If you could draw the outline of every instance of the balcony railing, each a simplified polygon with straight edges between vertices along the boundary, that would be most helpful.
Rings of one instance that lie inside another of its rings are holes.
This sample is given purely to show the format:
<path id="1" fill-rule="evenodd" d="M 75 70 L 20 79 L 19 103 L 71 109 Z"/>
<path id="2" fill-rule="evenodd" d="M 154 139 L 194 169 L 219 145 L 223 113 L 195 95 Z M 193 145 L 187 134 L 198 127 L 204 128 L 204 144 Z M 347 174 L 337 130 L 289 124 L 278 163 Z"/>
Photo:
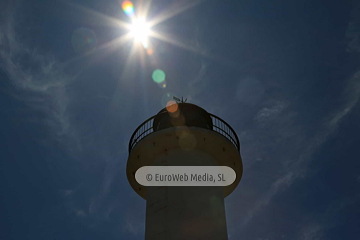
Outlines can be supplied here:
<path id="1" fill-rule="evenodd" d="M 230 125 L 220 118 L 212 114 L 210 114 L 213 124 L 213 128 L 209 130 L 211 130 L 220 134 L 228 139 L 236 147 L 239 152 L 240 150 L 240 145 L 238 137 L 235 131 L 234 131 Z M 144 138 L 154 132 L 153 126 L 153 122 L 156 115 L 151 117 L 145 121 L 136 129 L 131 137 L 129 144 L 129 153 L 130 153 L 137 143 L 141 141 Z"/>
<path id="2" fill-rule="evenodd" d="M 232 142 L 235 147 L 236 147 L 239 152 L 240 150 L 240 143 L 238 137 L 236 133 L 230 125 L 220 118 L 215 115 L 211 114 L 210 113 L 210 118 L 211 116 L 213 124 L 213 128 L 212 130 L 222 135 Z"/>

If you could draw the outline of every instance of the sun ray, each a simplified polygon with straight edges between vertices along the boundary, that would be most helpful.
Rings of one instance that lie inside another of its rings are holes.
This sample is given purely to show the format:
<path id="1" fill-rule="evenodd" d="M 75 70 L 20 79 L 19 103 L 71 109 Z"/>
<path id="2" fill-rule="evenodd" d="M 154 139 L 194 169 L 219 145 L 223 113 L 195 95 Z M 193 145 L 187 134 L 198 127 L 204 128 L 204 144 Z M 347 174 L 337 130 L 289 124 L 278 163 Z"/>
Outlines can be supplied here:
<path id="1" fill-rule="evenodd" d="M 164 42 L 166 42 L 186 50 L 192 52 L 199 54 L 209 59 L 214 60 L 224 65 L 232 67 L 238 67 L 238 63 L 236 63 L 236 62 L 220 56 L 211 54 L 202 49 L 199 49 L 188 44 L 184 44 L 176 40 L 161 33 L 151 31 L 149 35 L 150 36 L 158 39 Z"/>
<path id="2" fill-rule="evenodd" d="M 157 32 L 151 31 L 149 34 L 149 36 L 156 38 L 160 40 L 171 44 L 176 46 L 187 50 L 193 52 L 201 54 L 204 54 L 204 51 L 200 50 L 195 47 L 192 46 L 188 44 L 184 44 L 176 40 L 169 37 L 165 36 L 165 34 Z"/>
<path id="3" fill-rule="evenodd" d="M 105 49 L 114 49 L 115 47 L 119 47 L 119 45 L 123 43 L 129 41 L 127 40 L 131 39 L 131 35 L 130 32 L 119 37 L 100 46 L 99 47 L 98 49 L 100 50 Z"/>
<path id="4" fill-rule="evenodd" d="M 128 41 L 131 37 L 130 33 L 126 33 L 128 34 L 123 35 L 120 37 L 106 43 L 94 49 L 87 52 L 80 56 L 75 57 L 69 60 L 64 63 L 64 66 L 66 66 L 85 57 L 98 53 L 103 50 L 112 50 L 117 47 L 118 47 L 123 43 Z"/>
<path id="5" fill-rule="evenodd" d="M 152 1 L 150 0 L 141 0 L 138 4 L 138 11 L 137 9 L 138 14 L 136 15 L 144 17 L 146 20 L 147 18 L 151 4 Z"/>
<path id="6" fill-rule="evenodd" d="M 71 3 L 67 2 L 67 4 L 77 9 L 87 13 L 93 16 L 94 18 L 94 22 L 96 22 L 98 24 L 102 22 L 104 22 L 104 25 L 108 26 L 112 26 L 119 27 L 128 28 L 130 24 L 113 17 L 111 17 L 102 13 L 96 11 L 85 7 L 75 3 Z"/>
<path id="7" fill-rule="evenodd" d="M 201 3 L 201 1 L 199 0 L 194 0 L 196 1 L 191 1 L 191 3 L 183 6 L 179 8 L 174 8 L 173 7 L 174 11 L 171 11 L 171 9 L 168 10 L 163 12 L 163 14 L 161 14 L 156 18 L 150 21 L 149 23 L 150 27 L 154 26 L 177 15 L 185 11 L 186 10 L 196 6 L 197 5 Z M 166 12 L 168 13 L 165 13 Z"/>
<path id="8" fill-rule="evenodd" d="M 134 61 L 136 48 L 135 49 L 135 44 L 133 44 L 127 57 L 126 60 L 125 64 L 124 64 L 121 72 L 122 72 L 119 78 L 119 80 L 117 85 L 115 88 L 114 94 L 112 98 L 108 108 L 108 112 L 109 114 L 115 111 L 117 101 L 116 103 L 115 99 L 117 94 L 121 91 L 120 88 L 123 83 L 126 83 L 126 81 L 123 82 L 120 80 L 127 79 L 127 74 L 129 74 L 129 69 L 131 69 L 130 64 L 131 66 L 132 61 Z"/>

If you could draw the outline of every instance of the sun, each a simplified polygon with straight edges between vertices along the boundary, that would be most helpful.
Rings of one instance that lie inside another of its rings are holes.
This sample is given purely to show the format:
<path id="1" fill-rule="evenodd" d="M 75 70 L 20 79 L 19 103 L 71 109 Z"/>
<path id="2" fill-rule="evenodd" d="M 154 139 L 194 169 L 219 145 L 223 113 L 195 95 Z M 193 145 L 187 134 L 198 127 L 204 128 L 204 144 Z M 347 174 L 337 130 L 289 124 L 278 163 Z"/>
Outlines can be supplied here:
<path id="1" fill-rule="evenodd" d="M 148 39 L 150 31 L 150 27 L 149 25 L 144 18 L 134 18 L 131 26 L 130 27 L 130 34 L 135 38 L 133 39 L 137 42 L 141 42 L 145 49 L 148 45 Z"/>
<path id="2" fill-rule="evenodd" d="M 151 43 L 152 38 L 171 44 L 189 51 L 195 52 L 204 55 L 204 52 L 196 47 L 181 42 L 164 33 L 151 29 L 155 26 L 199 4 L 204 1 L 199 0 L 195 0 L 178 5 L 169 8 L 169 10 L 150 19 L 147 18 L 150 7 L 151 1 L 139 1 L 143 3 L 138 5 L 138 9 L 135 14 L 135 9 L 133 4 L 130 0 L 125 0 L 121 5 L 124 12 L 129 18 L 131 22 L 126 22 L 83 7 L 81 5 L 71 4 L 71 5 L 84 11 L 88 14 L 91 14 L 97 18 L 108 22 L 110 26 L 116 26 L 127 30 L 127 33 L 121 36 L 99 46 L 86 54 L 93 54 L 104 49 L 113 49 L 127 42 L 131 39 L 137 44 L 133 44 L 130 53 L 131 56 L 139 46 L 140 43 L 146 51 L 140 51 L 141 54 L 146 53 L 150 56 L 154 53 L 154 49 Z"/>

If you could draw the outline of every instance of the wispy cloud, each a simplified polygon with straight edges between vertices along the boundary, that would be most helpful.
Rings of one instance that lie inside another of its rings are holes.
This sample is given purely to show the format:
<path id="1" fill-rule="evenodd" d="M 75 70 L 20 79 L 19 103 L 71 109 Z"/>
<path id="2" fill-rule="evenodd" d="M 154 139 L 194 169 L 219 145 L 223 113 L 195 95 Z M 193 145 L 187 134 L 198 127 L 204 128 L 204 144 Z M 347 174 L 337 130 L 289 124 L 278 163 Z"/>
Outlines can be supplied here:
<path id="1" fill-rule="evenodd" d="M 140 222 L 135 223 L 128 219 L 126 219 L 125 228 L 125 230 L 132 234 L 137 235 L 144 229 L 140 229 L 138 226 Z M 143 222 L 142 220 L 141 222 Z"/>
<path id="2" fill-rule="evenodd" d="M 33 108 L 33 110 L 46 114 L 47 118 L 40 120 L 50 128 L 49 133 L 53 133 L 58 139 L 69 133 L 70 124 L 67 113 L 67 109 L 69 102 L 65 87 L 73 78 L 64 73 L 60 65 L 52 55 L 46 55 L 41 53 L 37 50 L 27 46 L 25 42 L 21 42 L 18 32 L 21 31 L 15 20 L 16 9 L 10 4 L 1 11 L 3 15 L 0 24 L 0 67 L 7 75 L 9 80 L 16 90 L 7 93 L 18 99 L 23 101 L 23 103 Z"/>
<path id="3" fill-rule="evenodd" d="M 353 9 L 352 13 L 350 17 L 351 21 L 349 22 L 348 27 L 346 31 L 346 36 L 348 40 L 348 44 L 347 49 L 348 52 L 360 52 L 360 5 L 358 2 L 354 2 Z"/>
<path id="4" fill-rule="evenodd" d="M 335 112 L 332 118 L 329 122 L 328 124 L 330 128 L 336 126 L 342 118 L 349 114 L 354 107 L 359 101 L 360 97 L 360 71 L 359 71 L 351 77 L 351 78 L 348 82 L 347 86 L 344 92 L 344 94 L 346 101 L 342 108 L 339 111 Z"/>
<path id="5" fill-rule="evenodd" d="M 201 64 L 200 69 L 199 69 L 197 74 L 194 79 L 190 82 L 189 81 L 188 87 L 190 92 L 190 96 L 189 101 L 196 101 L 196 99 L 197 95 L 201 93 L 204 89 L 206 85 L 206 79 L 204 79 L 204 77 L 206 73 L 207 68 L 207 64 L 205 62 L 201 62 Z"/>
<path id="6" fill-rule="evenodd" d="M 266 122 L 270 120 L 268 119 L 276 119 L 282 111 L 284 111 L 288 105 L 289 104 L 282 101 L 275 101 L 270 105 L 272 106 L 262 108 L 257 114 L 257 115 L 255 118 L 255 120 L 259 122 L 261 125 L 261 122 L 266 121 Z"/>
<path id="7" fill-rule="evenodd" d="M 81 151 L 83 146 L 92 149 L 98 147 L 97 151 L 99 159 L 104 160 L 101 164 L 92 162 L 92 164 L 97 164 L 106 169 L 98 175 L 100 184 L 103 177 L 102 186 L 94 186 L 89 187 L 91 181 L 85 178 L 81 184 L 75 189 L 69 189 L 61 192 L 61 196 L 64 200 L 64 204 L 71 213 L 78 217 L 98 219 L 95 215 L 101 215 L 103 219 L 108 217 L 113 208 L 113 204 L 109 204 L 106 198 L 115 175 L 113 163 L 115 162 L 113 156 L 101 145 L 101 141 L 94 142 L 95 136 L 88 139 L 80 134 L 77 127 L 77 123 L 72 122 L 70 117 L 69 108 L 71 101 L 67 90 L 71 82 L 75 80 L 77 76 L 70 75 L 65 72 L 62 67 L 62 63 L 50 54 L 45 54 L 25 42 L 21 37 L 22 28 L 15 16 L 21 12 L 14 3 L 4 4 L 0 12 L 0 68 L 7 76 L 7 80 L 12 87 L 5 90 L 7 94 L 20 101 L 28 107 L 29 116 L 26 120 L 40 125 L 47 130 L 48 135 L 46 139 L 39 139 L 39 143 L 46 143 L 54 141 L 61 144 L 63 150 L 67 151 L 77 159 L 86 159 L 85 153 Z M 104 209 L 100 204 L 108 204 L 108 208 Z M 32 113 L 40 113 L 38 116 Z"/>
<path id="8" fill-rule="evenodd" d="M 300 237 L 299 239 L 304 240 L 317 240 L 321 239 L 322 235 L 322 230 L 323 230 L 321 226 L 317 224 L 309 224 L 303 228 L 301 232 Z"/>
<path id="9" fill-rule="evenodd" d="M 360 71 L 347 80 L 347 85 L 340 97 L 344 99 L 344 103 L 317 123 L 316 131 L 312 134 L 309 134 L 308 126 L 300 122 L 295 118 L 301 113 L 294 111 L 290 101 L 278 100 L 271 100 L 263 107 L 258 111 L 254 118 L 257 128 L 253 128 L 245 130 L 242 139 L 242 155 L 245 167 L 241 190 L 235 198 L 241 201 L 240 205 L 244 205 L 241 211 L 245 211 L 235 222 L 240 222 L 243 229 L 255 218 L 259 215 L 264 208 L 268 206 L 276 195 L 288 189 L 296 181 L 307 177 L 314 172 L 309 170 L 308 167 L 316 152 L 336 131 L 341 122 L 353 109 L 358 104 L 360 95 Z M 316 224 L 304 228 L 299 237 L 301 239 L 320 239 L 322 232 L 327 227 Z M 260 163 L 262 169 L 266 169 L 266 172 L 259 170 Z M 260 179 L 266 179 L 266 182 L 261 182 Z M 259 163 L 254 159 L 261 159 Z"/>
<path id="10" fill-rule="evenodd" d="M 269 191 L 267 191 L 265 195 L 262 196 L 260 201 L 256 201 L 253 205 L 251 209 L 250 208 L 246 215 L 242 220 L 242 225 L 245 226 L 257 213 L 259 211 L 264 207 L 269 204 L 269 203 L 274 196 L 280 191 L 285 189 L 290 186 L 293 182 L 296 176 L 291 172 L 288 173 L 275 180 L 271 185 Z"/>
<path id="11" fill-rule="evenodd" d="M 126 212 L 125 220 L 124 231 L 134 235 L 138 235 L 143 234 L 144 228 L 144 216 L 139 216 L 135 214 L 135 216 L 132 211 L 131 213 L 130 210 L 127 214 Z"/>

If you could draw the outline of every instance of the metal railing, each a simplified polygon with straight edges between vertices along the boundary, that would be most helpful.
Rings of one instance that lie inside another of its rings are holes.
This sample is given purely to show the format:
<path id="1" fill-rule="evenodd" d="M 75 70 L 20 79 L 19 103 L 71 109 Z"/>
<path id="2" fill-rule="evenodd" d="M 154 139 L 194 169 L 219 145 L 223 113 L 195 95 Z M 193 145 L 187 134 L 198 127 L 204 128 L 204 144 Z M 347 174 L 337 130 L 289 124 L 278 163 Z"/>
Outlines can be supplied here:
<path id="1" fill-rule="evenodd" d="M 130 139 L 129 146 L 129 154 L 131 151 L 139 141 L 153 132 L 153 122 L 156 115 L 151 117 L 145 121 L 135 130 Z"/>
<path id="2" fill-rule="evenodd" d="M 210 113 L 210 118 L 211 116 L 213 124 L 213 128 L 212 130 L 222 135 L 232 142 L 237 149 L 239 152 L 240 150 L 240 143 L 238 137 L 236 133 L 230 125 L 220 118 L 215 115 L 211 114 Z"/>
<path id="3" fill-rule="evenodd" d="M 209 114 L 212 120 L 213 125 L 213 129 L 209 129 L 216 132 L 227 138 L 236 147 L 239 152 L 240 150 L 240 145 L 238 137 L 236 133 L 232 128 L 230 125 L 220 118 L 212 114 Z M 151 117 L 145 121 L 135 130 L 130 139 L 129 146 L 129 153 L 130 153 L 137 143 L 141 141 L 144 138 L 154 132 L 153 126 L 153 122 L 156 115 Z"/>

